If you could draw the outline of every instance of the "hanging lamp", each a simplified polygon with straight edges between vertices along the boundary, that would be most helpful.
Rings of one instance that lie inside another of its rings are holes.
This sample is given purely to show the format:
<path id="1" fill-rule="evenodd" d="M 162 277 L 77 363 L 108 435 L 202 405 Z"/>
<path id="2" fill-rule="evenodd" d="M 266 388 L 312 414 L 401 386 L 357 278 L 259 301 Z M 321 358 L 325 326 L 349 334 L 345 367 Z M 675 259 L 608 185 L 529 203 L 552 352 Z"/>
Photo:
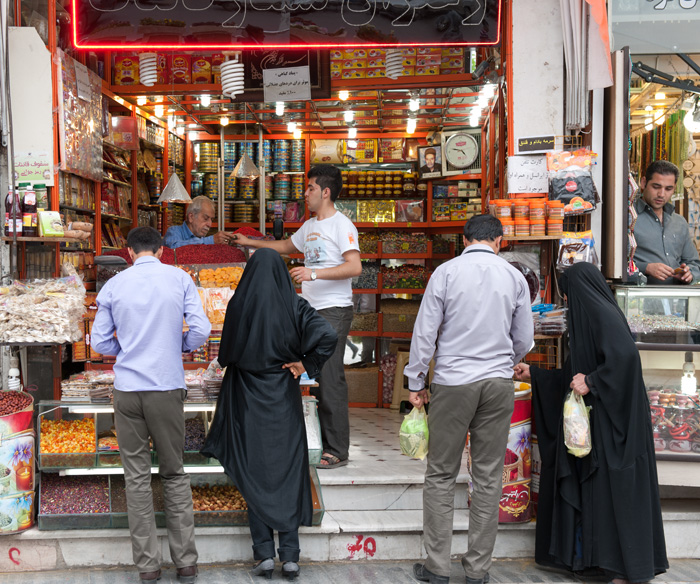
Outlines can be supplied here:
<path id="1" fill-rule="evenodd" d="M 188 203 L 192 200 L 190 196 L 180 180 L 177 174 L 173 173 L 158 199 L 158 204 L 165 203 Z"/>
<path id="2" fill-rule="evenodd" d="M 230 175 L 230 178 L 248 179 L 260 177 L 260 172 L 254 162 L 244 149 L 243 154 Z M 244 143 L 247 143 L 247 115 L 248 111 L 247 107 L 247 103 L 245 103 L 244 108 L 245 108 L 244 131 Z"/>

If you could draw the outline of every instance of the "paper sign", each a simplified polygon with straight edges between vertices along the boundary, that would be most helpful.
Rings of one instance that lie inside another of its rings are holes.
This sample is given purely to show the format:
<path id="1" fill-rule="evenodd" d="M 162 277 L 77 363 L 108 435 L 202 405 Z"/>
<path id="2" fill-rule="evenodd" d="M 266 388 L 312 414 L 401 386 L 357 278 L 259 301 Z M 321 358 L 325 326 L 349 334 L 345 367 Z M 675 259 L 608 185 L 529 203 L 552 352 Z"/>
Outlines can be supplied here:
<path id="1" fill-rule="evenodd" d="M 87 67 L 76 61 L 74 62 L 76 77 L 78 98 L 87 101 L 91 101 L 92 97 L 92 91 L 90 85 L 90 81 Z"/>
<path id="2" fill-rule="evenodd" d="M 14 158 L 15 174 L 15 179 L 20 182 L 32 182 L 47 183 L 47 181 L 52 181 L 53 160 L 48 151 L 35 151 L 33 152 L 20 152 L 16 153 Z"/>
<path id="3" fill-rule="evenodd" d="M 509 194 L 542 193 L 546 193 L 549 189 L 546 156 L 542 155 L 529 155 L 525 156 L 509 156 L 507 163 L 507 185 Z"/>
<path id="4" fill-rule="evenodd" d="M 309 66 L 274 69 L 263 69 L 263 76 L 264 101 L 268 102 L 285 101 L 307 101 L 311 99 L 311 88 Z"/>
<path id="5" fill-rule="evenodd" d="M 517 139 L 517 153 L 522 154 L 527 154 L 542 153 L 556 149 L 559 149 L 571 146 L 573 139 L 569 136 L 551 136 L 545 136 L 523 137 Z"/>

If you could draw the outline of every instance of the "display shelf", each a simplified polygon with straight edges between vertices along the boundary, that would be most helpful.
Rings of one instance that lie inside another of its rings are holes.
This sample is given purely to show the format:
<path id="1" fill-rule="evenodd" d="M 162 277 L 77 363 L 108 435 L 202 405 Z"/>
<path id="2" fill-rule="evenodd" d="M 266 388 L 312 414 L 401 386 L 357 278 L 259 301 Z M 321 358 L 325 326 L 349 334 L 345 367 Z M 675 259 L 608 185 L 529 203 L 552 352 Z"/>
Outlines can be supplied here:
<path id="1" fill-rule="evenodd" d="M 145 139 L 140 137 L 140 144 L 145 147 L 149 149 L 159 151 L 163 151 L 164 147 L 149 141 Z"/>
<path id="2" fill-rule="evenodd" d="M 503 237 L 503 241 L 535 241 L 552 240 L 556 240 L 561 239 L 562 235 L 555 235 L 557 236 L 549 235 L 544 236 L 521 236 Z"/>
<path id="3" fill-rule="evenodd" d="M 114 151 L 118 153 L 130 156 L 131 155 L 131 151 L 112 144 L 105 140 L 103 140 L 103 146 L 105 146 Z"/>
<path id="4" fill-rule="evenodd" d="M 355 227 L 359 230 L 366 229 L 386 229 L 390 228 L 411 229 L 425 229 L 429 227 L 429 223 L 425 222 L 354 222 Z M 464 222 L 460 223 L 463 227 Z"/>
<path id="5" fill-rule="evenodd" d="M 139 209 L 154 210 L 155 210 L 161 213 L 163 208 L 161 204 L 143 204 L 139 203 L 138 206 Z"/>
<path id="6" fill-rule="evenodd" d="M 378 294 L 382 293 L 380 289 L 367 289 L 353 288 L 352 291 L 353 294 Z"/>
<path id="7" fill-rule="evenodd" d="M 66 204 L 60 203 L 59 206 L 60 209 L 65 209 L 74 211 L 79 213 L 91 215 L 95 215 L 95 211 L 74 206 Z"/>
<path id="8" fill-rule="evenodd" d="M 103 160 L 102 162 L 103 166 L 104 167 L 122 172 L 124 172 L 127 176 L 131 177 L 131 170 L 120 165 Z"/>
<path id="9" fill-rule="evenodd" d="M 131 189 L 132 185 L 128 183 L 114 179 L 107 177 L 102 177 L 102 181 L 104 182 L 108 182 Z"/>
<path id="10" fill-rule="evenodd" d="M 425 253 L 386 253 L 382 252 L 380 256 L 381 259 L 430 259 L 435 256 L 427 252 Z"/>
<path id="11" fill-rule="evenodd" d="M 87 241 L 74 238 L 64 237 L 39 237 L 17 236 L 16 240 L 19 242 L 28 242 L 51 243 L 74 243 Z M 7 236 L 3 236 L 2 239 L 4 241 L 9 242 L 13 241 L 13 237 Z"/>
<path id="12" fill-rule="evenodd" d="M 104 219 L 108 219 L 124 221 L 129 221 L 133 220 L 129 217 L 114 215 L 106 213 L 102 212 L 104 213 L 101 213 L 101 218 Z M 121 248 L 117 248 L 115 249 L 119 249 Z M 105 247 L 107 246 L 102 246 Z"/>
<path id="13" fill-rule="evenodd" d="M 423 295 L 425 292 L 425 288 L 406 289 L 384 288 L 380 288 L 379 291 L 380 294 L 416 294 Z"/>
<path id="14" fill-rule="evenodd" d="M 260 227 L 258 222 L 227 222 L 223 225 L 225 229 L 234 229 L 242 227 L 252 227 L 256 229 Z M 284 229 L 297 229 L 301 227 L 303 223 L 301 222 L 284 222 Z M 270 223 L 265 223 L 266 230 L 271 230 L 274 224 Z"/>

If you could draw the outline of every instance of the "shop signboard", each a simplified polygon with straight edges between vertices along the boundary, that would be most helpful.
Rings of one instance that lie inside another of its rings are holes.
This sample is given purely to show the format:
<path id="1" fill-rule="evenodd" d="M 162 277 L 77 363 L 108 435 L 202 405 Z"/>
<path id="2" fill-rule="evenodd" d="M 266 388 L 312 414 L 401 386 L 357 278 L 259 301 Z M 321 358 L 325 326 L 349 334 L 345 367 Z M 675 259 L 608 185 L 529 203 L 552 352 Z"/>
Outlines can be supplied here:
<path id="1" fill-rule="evenodd" d="M 78 49 L 208 49 L 215 50 L 277 48 L 337 48 L 412 46 L 488 46 L 500 43 L 502 0 L 370 0 L 362 2 L 347 0 L 312 0 L 307 2 L 259 0 L 231 0 L 226 2 L 210 0 L 74 0 L 73 5 L 73 44 Z"/>
<path id="2" fill-rule="evenodd" d="M 608 5 L 608 15 L 611 31 L 611 50 L 615 51 L 627 46 L 632 55 L 682 53 L 696 53 L 698 48 L 697 31 L 700 24 L 700 0 L 609 0 Z"/>

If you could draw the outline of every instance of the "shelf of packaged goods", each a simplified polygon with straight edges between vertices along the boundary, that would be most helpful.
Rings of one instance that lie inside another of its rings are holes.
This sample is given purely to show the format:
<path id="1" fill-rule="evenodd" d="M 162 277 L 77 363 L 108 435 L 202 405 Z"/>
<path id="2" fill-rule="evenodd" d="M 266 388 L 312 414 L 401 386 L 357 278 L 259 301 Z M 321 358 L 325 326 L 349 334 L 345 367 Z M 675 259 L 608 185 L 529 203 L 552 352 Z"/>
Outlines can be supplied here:
<path id="1" fill-rule="evenodd" d="M 105 140 L 103 140 L 103 145 L 116 152 L 122 154 L 130 156 L 131 155 L 131 151 L 120 147 L 110 143 Z"/>
<path id="2" fill-rule="evenodd" d="M 251 227 L 256 229 L 259 227 L 259 223 L 255 222 L 250 222 L 244 223 L 238 222 L 234 222 L 230 223 L 228 222 L 224 224 L 224 229 L 235 229 L 243 227 Z M 300 222 L 284 222 L 284 229 L 297 229 L 301 227 L 302 223 Z M 273 224 L 271 223 L 265 223 L 266 230 L 272 230 Z"/>
<path id="3" fill-rule="evenodd" d="M 353 294 L 380 294 L 380 290 L 378 289 L 365 289 L 353 288 L 352 291 Z"/>
<path id="4" fill-rule="evenodd" d="M 426 252 L 426 253 L 389 253 L 382 253 L 380 257 L 383 259 L 430 259 L 434 256 Z"/>
<path id="5" fill-rule="evenodd" d="M 59 205 L 60 209 L 63 209 L 75 211 L 75 212 L 90 215 L 94 215 L 95 211 L 74 206 L 66 204 L 60 203 Z"/>
<path id="6" fill-rule="evenodd" d="M 132 220 L 130 217 L 120 216 L 106 213 L 102 212 L 101 217 L 103 219 L 109 219 L 123 221 L 130 221 Z"/>
<path id="7" fill-rule="evenodd" d="M 534 335 L 534 339 L 537 340 L 554 339 L 558 339 L 562 337 L 562 335 Z"/>
<path id="8" fill-rule="evenodd" d="M 556 240 L 561 239 L 562 235 L 558 235 L 536 236 L 522 236 L 504 237 L 503 240 L 506 241 L 533 241 L 552 240 Z"/>
<path id="9" fill-rule="evenodd" d="M 107 251 L 119 250 L 123 248 L 118 247 L 103 245 L 101 247 L 102 251 L 109 250 Z"/>
<path id="10" fill-rule="evenodd" d="M 429 223 L 425 222 L 354 222 L 355 226 L 358 230 L 367 229 L 376 229 L 374 228 L 383 229 L 393 228 L 408 229 L 425 229 L 429 227 Z"/>
<path id="11" fill-rule="evenodd" d="M 122 172 L 126 174 L 126 176 L 131 176 L 131 170 L 127 168 L 114 163 L 113 163 L 103 160 L 102 165 L 103 163 L 103 168 L 104 167 Z"/>
<path id="12" fill-rule="evenodd" d="M 133 186 L 129 183 L 128 183 L 110 178 L 108 177 L 102 177 L 102 181 L 105 182 L 109 182 L 117 185 L 129 188 Z"/>
<path id="13" fill-rule="evenodd" d="M 380 288 L 378 292 L 381 294 L 414 294 L 421 295 L 425 293 L 425 288 L 407 289 Z"/>
<path id="14" fill-rule="evenodd" d="M 141 145 L 147 148 L 159 151 L 163 151 L 164 147 L 162 146 L 149 141 L 141 137 L 140 136 L 140 141 Z"/>
<path id="15" fill-rule="evenodd" d="M 27 242 L 50 243 L 76 243 L 84 241 L 79 239 L 66 237 L 35 237 L 19 236 L 16 238 L 18 242 Z M 3 236 L 2 239 L 4 241 L 9 242 L 13 241 L 13 238 L 9 236 Z"/>
<path id="16" fill-rule="evenodd" d="M 162 212 L 163 207 L 159 204 L 138 204 L 138 208 L 140 209 L 147 210 L 154 210 L 160 212 Z"/>

